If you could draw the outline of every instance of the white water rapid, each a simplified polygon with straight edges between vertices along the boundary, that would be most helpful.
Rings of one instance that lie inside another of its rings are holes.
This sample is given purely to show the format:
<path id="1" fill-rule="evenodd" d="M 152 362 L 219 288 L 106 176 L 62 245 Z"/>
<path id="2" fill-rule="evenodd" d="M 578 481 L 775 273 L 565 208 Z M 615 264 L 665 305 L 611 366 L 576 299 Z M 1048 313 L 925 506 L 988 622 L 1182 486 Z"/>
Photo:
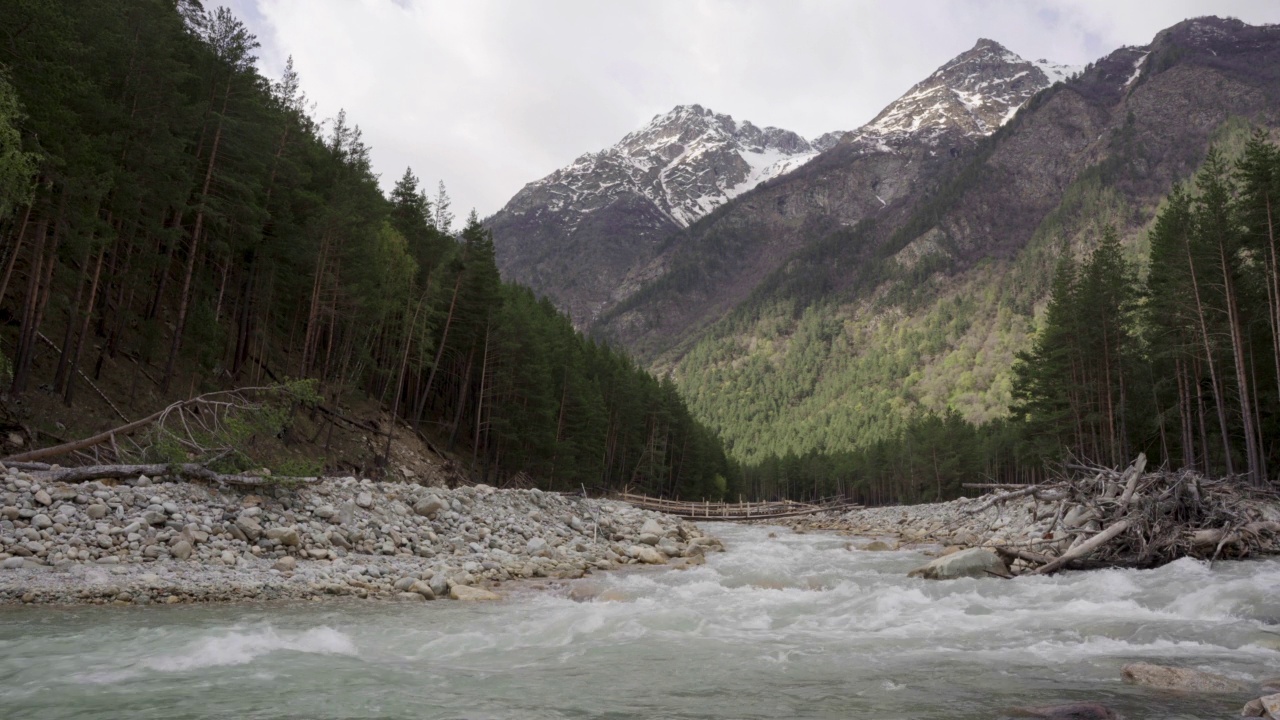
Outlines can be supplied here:
<path id="1" fill-rule="evenodd" d="M 848 538 L 752 527 L 710 526 L 730 549 L 687 571 L 644 571 L 597 575 L 556 591 L 515 591 L 496 604 L 333 602 L 299 604 L 122 608 L 0 608 L 0 719 L 393 718 L 559 719 L 580 718 L 998 718 L 1012 716 L 1015 707 L 1101 701 L 1130 718 L 1234 717 L 1250 695 L 1178 695 L 1122 684 L 1120 667 L 1138 660 L 1208 669 L 1254 685 L 1280 671 L 1280 559 L 1207 565 L 1185 560 L 1151 571 L 1110 570 L 1040 578 L 939 581 L 908 579 L 905 572 L 927 559 L 917 551 L 869 552 L 848 549 Z"/>

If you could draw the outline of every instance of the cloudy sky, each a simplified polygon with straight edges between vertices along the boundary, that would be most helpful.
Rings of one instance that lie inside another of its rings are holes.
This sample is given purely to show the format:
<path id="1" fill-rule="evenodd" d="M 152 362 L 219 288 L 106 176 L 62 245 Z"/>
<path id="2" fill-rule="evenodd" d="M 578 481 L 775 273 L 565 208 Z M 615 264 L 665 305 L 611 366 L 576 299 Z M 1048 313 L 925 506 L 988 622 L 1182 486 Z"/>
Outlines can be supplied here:
<path id="1" fill-rule="evenodd" d="M 933 70 L 987 36 L 1026 58 L 1082 65 L 1122 45 L 1146 44 L 1157 31 L 1188 17 L 1210 14 L 1233 16 L 1254 24 L 1280 22 L 1280 3 L 1275 0 L 860 0 L 205 0 L 229 6 L 259 38 L 261 71 L 274 79 L 291 55 L 318 118 L 332 117 L 342 107 L 361 128 L 385 187 L 396 181 L 409 165 L 430 189 L 443 179 L 459 216 L 474 207 L 483 217 L 497 210 L 526 183 L 567 164 L 584 152 L 602 149 L 676 104 L 698 103 L 741 120 L 787 128 L 811 138 L 828 131 L 855 129 Z"/>

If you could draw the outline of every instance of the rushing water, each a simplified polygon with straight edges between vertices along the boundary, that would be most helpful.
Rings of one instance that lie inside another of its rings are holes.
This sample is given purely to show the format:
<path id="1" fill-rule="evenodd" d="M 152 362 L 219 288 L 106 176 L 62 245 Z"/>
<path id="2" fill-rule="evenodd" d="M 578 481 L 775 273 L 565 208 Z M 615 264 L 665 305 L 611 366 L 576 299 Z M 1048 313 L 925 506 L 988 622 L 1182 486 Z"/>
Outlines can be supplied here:
<path id="1" fill-rule="evenodd" d="M 1215 670 L 1253 685 L 1280 672 L 1280 560 L 1206 565 L 1184 560 L 1153 571 L 1101 571 L 1046 578 L 928 581 L 905 578 L 905 572 L 926 558 L 915 552 L 849 551 L 846 539 L 752 527 L 716 526 L 730 550 L 689 571 L 614 573 L 580 581 L 575 600 L 562 592 L 518 592 L 499 604 L 326 602 L 284 606 L 0 609 L 0 718 L 25 718 L 521 718 L 1004 718 L 1014 706 L 1100 700 L 1132 718 L 1230 717 L 1250 695 L 1183 696 L 1124 685 L 1118 675 L 1124 662 L 1147 660 Z"/>

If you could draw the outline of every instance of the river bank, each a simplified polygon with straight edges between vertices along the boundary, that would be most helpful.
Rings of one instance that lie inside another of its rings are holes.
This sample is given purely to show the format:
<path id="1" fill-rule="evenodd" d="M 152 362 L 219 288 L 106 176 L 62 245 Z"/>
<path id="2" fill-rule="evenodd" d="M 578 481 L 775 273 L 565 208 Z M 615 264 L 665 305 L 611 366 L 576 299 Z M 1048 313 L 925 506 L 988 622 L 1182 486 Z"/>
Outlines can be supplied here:
<path id="1" fill-rule="evenodd" d="M 274 486 L 252 493 L 209 485 L 138 478 L 120 483 L 42 484 L 29 475 L 9 468 L 0 483 L 0 603 L 145 605 L 155 603 L 292 600 L 339 596 L 422 601 L 438 598 L 493 599 L 492 591 L 505 583 L 530 578 L 573 578 L 630 564 L 692 565 L 701 562 L 704 553 L 722 547 L 691 523 L 619 503 L 529 490 L 499 490 L 483 485 L 453 489 L 345 478 L 327 479 L 300 487 Z"/>
<path id="2" fill-rule="evenodd" d="M 864 508 L 843 512 L 829 512 L 783 520 L 779 523 L 797 532 L 823 531 L 862 537 L 857 542 L 858 547 L 882 550 L 904 547 L 939 546 L 949 550 L 969 548 L 998 548 L 1031 554 L 1064 552 L 1084 534 L 1098 533 L 1104 526 L 1097 514 L 1081 507 L 1063 513 L 1063 505 L 1041 501 L 1030 495 L 998 501 L 994 497 L 962 498 L 942 503 Z M 1241 517 L 1256 518 L 1257 522 L 1225 532 L 1196 533 L 1187 539 L 1199 546 L 1206 558 L 1217 548 L 1223 557 L 1256 556 L 1280 554 L 1280 503 L 1261 500 L 1240 502 Z M 1252 533 L 1247 552 L 1235 544 L 1244 538 L 1242 533 Z M 1013 569 L 1024 566 L 1015 557 Z"/>

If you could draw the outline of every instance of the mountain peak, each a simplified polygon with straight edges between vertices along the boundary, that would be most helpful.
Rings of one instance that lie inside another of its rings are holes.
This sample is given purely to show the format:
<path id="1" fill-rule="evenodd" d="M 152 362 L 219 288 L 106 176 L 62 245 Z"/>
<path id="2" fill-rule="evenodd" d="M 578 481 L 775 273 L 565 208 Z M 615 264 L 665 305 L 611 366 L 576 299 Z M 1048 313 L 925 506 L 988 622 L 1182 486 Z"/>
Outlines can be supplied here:
<path id="1" fill-rule="evenodd" d="M 937 145 L 943 136 L 955 134 L 972 137 L 989 135 L 1011 118 L 1025 101 L 1037 92 L 1078 72 L 1079 68 L 1060 65 L 1045 60 L 1027 61 L 994 40 L 981 37 L 972 48 L 954 57 L 887 107 L 869 123 L 850 135 L 848 140 L 881 150 L 890 150 L 910 140 L 920 140 Z"/>

